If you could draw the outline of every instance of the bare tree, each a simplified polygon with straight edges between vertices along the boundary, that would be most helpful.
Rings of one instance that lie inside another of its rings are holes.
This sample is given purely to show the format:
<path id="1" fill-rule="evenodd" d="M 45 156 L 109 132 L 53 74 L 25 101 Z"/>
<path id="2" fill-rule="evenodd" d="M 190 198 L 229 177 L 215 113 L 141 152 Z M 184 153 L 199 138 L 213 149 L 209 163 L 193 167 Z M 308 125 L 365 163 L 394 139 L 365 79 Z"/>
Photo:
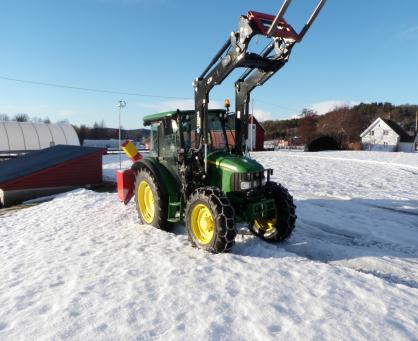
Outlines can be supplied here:
<path id="1" fill-rule="evenodd" d="M 299 120 L 298 125 L 298 133 L 302 141 L 305 145 L 310 143 L 313 139 L 316 133 L 317 129 L 317 115 L 315 111 L 308 109 L 303 109 L 302 114 L 302 118 Z"/>
<path id="2" fill-rule="evenodd" d="M 0 114 L 0 121 L 9 121 L 9 116 L 6 114 Z"/>
<path id="3" fill-rule="evenodd" d="M 29 121 L 29 117 L 28 114 L 22 113 L 20 113 L 15 115 L 14 120 L 18 122 L 27 122 Z"/>
<path id="4" fill-rule="evenodd" d="M 42 123 L 42 119 L 38 117 L 31 117 L 30 120 L 31 122 L 36 123 Z"/>

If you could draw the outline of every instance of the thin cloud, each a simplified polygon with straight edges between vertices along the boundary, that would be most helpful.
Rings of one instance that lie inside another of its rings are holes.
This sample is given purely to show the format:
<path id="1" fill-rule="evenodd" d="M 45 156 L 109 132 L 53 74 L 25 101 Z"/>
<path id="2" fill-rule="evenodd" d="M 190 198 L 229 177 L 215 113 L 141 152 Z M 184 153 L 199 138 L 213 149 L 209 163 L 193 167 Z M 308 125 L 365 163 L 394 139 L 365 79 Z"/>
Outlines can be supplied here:
<path id="1" fill-rule="evenodd" d="M 414 36 L 418 34 L 418 25 L 416 25 L 411 27 L 410 27 L 400 32 L 399 35 L 401 37 L 409 37 Z"/>
<path id="2" fill-rule="evenodd" d="M 324 101 L 316 103 L 306 106 L 306 108 L 312 110 L 318 115 L 323 115 L 335 109 L 343 107 L 352 107 L 359 104 L 361 102 L 353 101 L 331 100 L 326 100 L 328 101 Z M 290 116 L 288 119 L 293 119 L 302 117 L 301 116 L 301 111 Z"/>
<path id="3" fill-rule="evenodd" d="M 66 109 L 58 111 L 57 115 L 61 117 L 65 117 L 66 118 L 74 115 L 76 113 L 72 110 L 69 110 Z"/>
<path id="4" fill-rule="evenodd" d="M 315 111 L 318 115 L 322 115 L 327 113 L 337 108 L 344 107 L 350 107 L 354 105 L 359 104 L 358 103 L 351 101 L 351 102 L 336 100 L 327 100 L 329 101 L 318 102 L 320 103 L 315 103 L 309 106 L 309 109 L 311 109 Z"/>
<path id="5" fill-rule="evenodd" d="M 260 122 L 261 122 L 273 119 L 272 118 L 272 113 L 267 111 L 262 110 L 257 108 L 254 108 L 254 117 Z"/>
<path id="6" fill-rule="evenodd" d="M 325 101 L 317 103 L 315 103 L 309 106 L 309 109 L 311 109 L 317 113 L 319 115 L 323 115 L 330 111 L 335 109 L 336 108 L 344 107 L 349 106 L 348 102 L 331 100 L 332 101 Z"/>

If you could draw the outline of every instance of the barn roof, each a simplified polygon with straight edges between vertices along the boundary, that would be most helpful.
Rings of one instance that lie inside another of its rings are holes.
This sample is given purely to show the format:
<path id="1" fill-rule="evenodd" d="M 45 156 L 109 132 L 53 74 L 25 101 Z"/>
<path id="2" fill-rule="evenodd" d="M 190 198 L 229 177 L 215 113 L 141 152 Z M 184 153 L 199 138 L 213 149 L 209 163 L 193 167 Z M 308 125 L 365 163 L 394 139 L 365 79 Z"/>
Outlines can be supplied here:
<path id="1" fill-rule="evenodd" d="M 104 149 L 98 148 L 62 145 L 56 146 L 28 153 L 19 157 L 2 162 L 0 169 L 0 185 L 13 180 L 59 164 L 80 157 L 98 153 L 104 153 Z"/>
<path id="2" fill-rule="evenodd" d="M 256 117 L 250 114 L 248 117 L 248 121 L 249 125 L 251 123 L 251 119 L 253 118 L 257 126 L 258 124 L 265 133 L 265 128 L 263 126 L 256 118 Z"/>

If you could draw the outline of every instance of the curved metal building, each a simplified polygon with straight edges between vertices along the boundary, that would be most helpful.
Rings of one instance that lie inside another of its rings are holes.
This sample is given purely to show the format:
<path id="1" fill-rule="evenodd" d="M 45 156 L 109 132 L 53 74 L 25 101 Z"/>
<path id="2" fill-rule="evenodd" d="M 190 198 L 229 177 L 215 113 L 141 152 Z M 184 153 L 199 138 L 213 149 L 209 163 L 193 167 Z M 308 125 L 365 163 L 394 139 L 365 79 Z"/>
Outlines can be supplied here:
<path id="1" fill-rule="evenodd" d="M 57 145 L 70 145 L 81 146 L 75 129 L 69 124 L 63 123 L 51 124 L 24 122 L 6 121 L 8 122 L 0 122 L 0 152 L 5 153 L 24 152 L 38 150 Z"/>

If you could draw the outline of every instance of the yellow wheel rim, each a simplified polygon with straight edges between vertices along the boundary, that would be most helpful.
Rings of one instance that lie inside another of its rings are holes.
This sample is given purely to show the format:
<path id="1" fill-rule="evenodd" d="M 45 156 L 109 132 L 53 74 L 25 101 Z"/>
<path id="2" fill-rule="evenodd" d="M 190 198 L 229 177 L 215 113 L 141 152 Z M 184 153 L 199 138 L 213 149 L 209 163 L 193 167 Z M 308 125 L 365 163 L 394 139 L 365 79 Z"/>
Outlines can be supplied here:
<path id="1" fill-rule="evenodd" d="M 146 223 L 150 224 L 153 222 L 155 213 L 154 196 L 152 190 L 148 183 L 145 181 L 141 181 L 138 187 L 137 198 L 139 209 L 143 219 Z"/>
<path id="2" fill-rule="evenodd" d="M 214 220 L 210 210 L 206 205 L 202 204 L 198 204 L 192 209 L 191 216 L 191 226 L 192 232 L 194 236 L 200 244 L 205 245 L 209 243 L 212 239 L 214 234 Z"/>
<path id="3" fill-rule="evenodd" d="M 276 227 L 276 219 L 255 219 L 254 222 L 256 228 L 261 231 L 265 233 L 269 233 L 273 232 Z"/>

